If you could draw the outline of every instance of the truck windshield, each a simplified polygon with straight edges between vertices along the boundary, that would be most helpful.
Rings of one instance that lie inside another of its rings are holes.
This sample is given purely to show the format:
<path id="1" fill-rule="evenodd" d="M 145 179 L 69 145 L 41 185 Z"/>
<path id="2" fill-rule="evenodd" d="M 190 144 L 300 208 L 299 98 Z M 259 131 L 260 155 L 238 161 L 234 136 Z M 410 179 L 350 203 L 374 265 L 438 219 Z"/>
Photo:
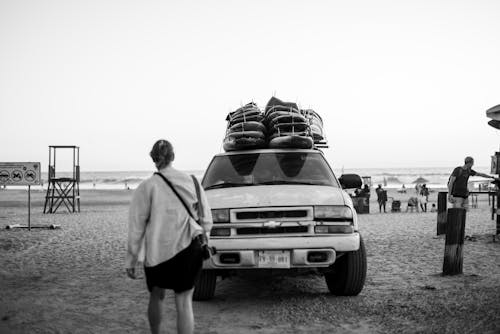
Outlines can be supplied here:
<path id="1" fill-rule="evenodd" d="M 208 168 L 202 182 L 203 188 L 208 189 L 245 186 L 287 184 L 319 185 L 339 187 L 339 184 L 330 168 L 322 155 L 318 153 L 300 152 L 271 152 L 269 153 L 253 153 L 219 156 L 215 157 Z"/>

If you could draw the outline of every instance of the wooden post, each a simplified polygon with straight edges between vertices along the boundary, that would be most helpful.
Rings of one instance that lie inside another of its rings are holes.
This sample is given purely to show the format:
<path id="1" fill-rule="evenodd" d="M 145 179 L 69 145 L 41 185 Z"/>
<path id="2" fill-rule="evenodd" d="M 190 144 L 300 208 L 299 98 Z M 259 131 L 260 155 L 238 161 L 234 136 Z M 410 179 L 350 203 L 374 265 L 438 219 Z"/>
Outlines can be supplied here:
<path id="1" fill-rule="evenodd" d="M 30 232 L 31 230 L 31 193 L 30 191 L 31 187 L 32 186 L 28 185 L 28 228 Z"/>
<path id="2" fill-rule="evenodd" d="M 440 192 L 438 193 L 437 214 L 437 235 L 441 235 L 446 233 L 447 211 L 447 192 Z"/>
<path id="3" fill-rule="evenodd" d="M 450 208 L 448 211 L 446 229 L 445 249 L 443 267 L 443 275 L 452 275 L 461 274 L 463 271 L 463 249 L 466 215 L 466 210 L 462 208 Z"/>
<path id="4" fill-rule="evenodd" d="M 500 186 L 497 185 L 498 188 L 499 186 L 499 190 L 497 192 L 497 200 L 496 217 L 496 235 L 499 235 L 500 233 L 500 196 Z"/>

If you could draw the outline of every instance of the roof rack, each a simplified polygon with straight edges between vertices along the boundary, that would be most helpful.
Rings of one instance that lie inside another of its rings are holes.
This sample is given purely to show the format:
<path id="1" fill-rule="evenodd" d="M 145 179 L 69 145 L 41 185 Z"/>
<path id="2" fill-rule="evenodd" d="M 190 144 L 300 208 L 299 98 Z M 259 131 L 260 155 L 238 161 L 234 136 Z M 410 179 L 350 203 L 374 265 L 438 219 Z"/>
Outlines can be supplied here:
<path id="1" fill-rule="evenodd" d="M 327 141 L 323 140 L 323 141 L 314 142 L 314 146 L 317 148 L 329 148 Z"/>

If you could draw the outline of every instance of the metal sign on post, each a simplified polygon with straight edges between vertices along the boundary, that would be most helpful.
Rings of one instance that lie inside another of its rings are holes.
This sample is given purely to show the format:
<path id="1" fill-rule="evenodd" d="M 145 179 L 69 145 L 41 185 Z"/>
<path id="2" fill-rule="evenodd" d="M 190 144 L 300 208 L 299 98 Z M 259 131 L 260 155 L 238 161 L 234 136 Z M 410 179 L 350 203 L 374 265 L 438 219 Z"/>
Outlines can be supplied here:
<path id="1" fill-rule="evenodd" d="M 41 185 L 41 166 L 39 162 L 0 162 L 0 185 L 16 185 L 20 186 L 25 185 L 31 186 L 32 185 Z"/>
<path id="2" fill-rule="evenodd" d="M 15 224 L 6 226 L 8 229 L 15 228 L 27 228 L 31 231 L 31 228 L 51 228 L 53 229 L 58 227 L 57 225 L 43 226 L 31 226 L 31 185 L 42 185 L 41 176 L 41 166 L 40 162 L 0 162 L 0 186 L 14 185 L 15 186 L 28 186 L 28 225 Z"/>

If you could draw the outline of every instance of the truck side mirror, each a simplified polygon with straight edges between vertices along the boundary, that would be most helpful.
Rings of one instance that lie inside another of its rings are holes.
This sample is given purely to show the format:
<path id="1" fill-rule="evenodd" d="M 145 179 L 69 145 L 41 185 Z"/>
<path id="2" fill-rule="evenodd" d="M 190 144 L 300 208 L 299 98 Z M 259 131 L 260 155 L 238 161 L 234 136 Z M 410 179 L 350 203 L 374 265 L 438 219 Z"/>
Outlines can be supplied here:
<path id="1" fill-rule="evenodd" d="M 343 174 L 339 179 L 339 181 L 343 189 L 361 188 L 362 184 L 362 180 L 360 176 L 356 174 Z"/>

